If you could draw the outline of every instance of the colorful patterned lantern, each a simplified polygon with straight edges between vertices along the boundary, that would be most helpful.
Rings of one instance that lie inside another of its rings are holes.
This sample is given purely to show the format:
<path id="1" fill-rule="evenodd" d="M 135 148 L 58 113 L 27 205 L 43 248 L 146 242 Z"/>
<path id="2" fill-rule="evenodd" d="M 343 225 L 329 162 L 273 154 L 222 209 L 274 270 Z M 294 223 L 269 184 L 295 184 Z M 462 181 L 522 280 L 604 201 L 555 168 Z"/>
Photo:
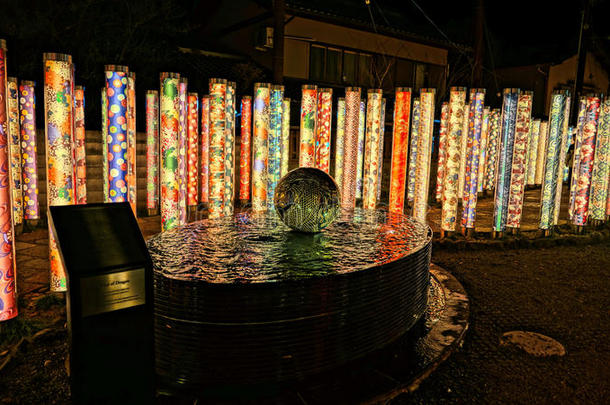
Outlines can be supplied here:
<path id="1" fill-rule="evenodd" d="M 136 76 L 134 72 L 128 72 L 127 77 L 127 149 L 126 153 L 127 159 L 127 174 L 128 200 L 131 206 L 133 212 L 137 217 L 137 186 L 136 153 L 136 97 L 135 84 Z"/>
<path id="2" fill-rule="evenodd" d="M 469 124 L 468 129 L 465 168 L 464 189 L 462 204 L 463 208 L 462 223 L 462 227 L 468 229 L 474 228 L 475 224 L 478 186 L 478 177 L 480 153 L 480 142 L 483 119 L 483 110 L 485 93 L 485 89 L 471 89 L 470 95 L 469 118 Z"/>
<path id="3" fill-rule="evenodd" d="M 210 132 L 210 96 L 206 95 L 201 98 L 201 126 L 200 149 L 201 168 L 200 175 L 200 193 L 199 202 L 207 204 L 209 201 L 209 162 Z"/>
<path id="4" fill-rule="evenodd" d="M 417 157 L 417 148 L 419 131 L 420 111 L 420 98 L 415 98 L 413 102 L 411 133 L 409 152 L 408 178 L 407 189 L 407 197 L 408 201 L 413 201 L 415 184 L 416 159 Z"/>
<path id="5" fill-rule="evenodd" d="M 357 159 L 356 198 L 360 199 L 362 198 L 363 184 L 363 169 L 364 161 L 365 143 L 366 121 L 366 104 L 364 100 L 361 100 L 360 105 L 359 113 L 358 134 L 358 144 L 357 148 L 358 154 Z"/>
<path id="6" fill-rule="evenodd" d="M 489 121 L 490 110 L 487 106 L 483 111 L 483 117 L 481 133 L 480 150 L 478 176 L 477 185 L 478 183 L 478 193 L 482 192 L 484 188 L 485 173 L 487 156 L 487 139 L 488 135 Z"/>
<path id="7" fill-rule="evenodd" d="M 337 104 L 337 118 L 335 144 L 335 158 L 334 179 L 337 184 L 341 187 L 343 179 L 343 167 L 345 132 L 345 98 L 339 98 Z"/>
<path id="8" fill-rule="evenodd" d="M 160 191 L 161 230 L 165 231 L 180 225 L 180 213 L 178 205 L 179 198 L 178 153 L 179 121 L 180 117 L 179 106 L 179 90 L 180 76 L 176 73 L 161 73 L 162 78 L 160 94 Z"/>
<path id="9" fill-rule="evenodd" d="M 499 109 L 493 109 L 490 113 L 488 132 L 487 153 L 485 172 L 485 189 L 490 190 L 494 188 L 498 157 L 498 149 L 500 137 L 500 116 L 501 114 Z"/>
<path id="10" fill-rule="evenodd" d="M 149 90 L 146 94 L 146 140 L 147 182 L 147 209 L 153 211 L 157 210 L 159 205 L 159 193 L 158 189 L 159 179 L 158 169 L 159 165 L 159 92 L 156 90 Z"/>
<path id="11" fill-rule="evenodd" d="M 9 156 L 7 106 L 6 102 L 7 98 L 6 87 L 7 89 L 6 56 L 7 51 L 5 40 L 1 39 L 0 44 L 0 249 L 3 253 L 0 257 L 0 321 L 12 319 L 18 315 L 18 311 L 16 287 L 16 275 L 13 240 L 13 227 L 11 211 L 11 198 L 9 172 Z"/>
<path id="12" fill-rule="evenodd" d="M 226 104 L 227 80 L 212 78 L 209 83 L 210 103 L 209 118 L 210 126 L 209 161 L 209 218 L 217 218 L 222 216 L 224 211 L 224 198 L 225 174 L 224 157 L 225 135 L 226 121 L 225 117 L 226 113 Z"/>
<path id="13" fill-rule="evenodd" d="M 551 109 L 549 115 L 549 123 L 546 153 L 543 182 L 541 192 L 541 200 L 540 229 L 547 230 L 553 225 L 555 202 L 555 195 L 557 186 L 558 172 L 560 168 L 559 162 L 561 149 L 561 142 L 566 96 L 562 91 L 555 91 L 552 96 L 551 103 Z"/>
<path id="14" fill-rule="evenodd" d="M 178 182 L 179 198 L 178 202 L 179 214 L 179 225 L 187 223 L 187 207 L 186 203 L 187 193 L 187 156 L 188 134 L 188 106 L 187 101 L 188 83 L 188 79 L 184 77 L 180 77 L 178 90 L 179 120 L 178 143 Z"/>
<path id="15" fill-rule="evenodd" d="M 573 213 L 575 206 L 575 196 L 578 179 L 580 159 L 580 152 L 582 141 L 582 131 L 586 115 L 586 111 L 587 97 L 582 96 L 579 100 L 579 107 L 577 121 L 575 131 L 575 135 L 573 155 L 572 177 L 570 187 L 570 197 L 568 213 L 571 221 L 573 218 Z"/>
<path id="16" fill-rule="evenodd" d="M 107 152 L 108 171 L 107 174 L 109 202 L 122 202 L 128 200 L 127 175 L 128 175 L 127 148 L 127 128 L 128 124 L 127 119 L 127 76 L 128 70 L 127 66 L 105 65 L 107 101 L 108 105 L 107 113 L 108 125 Z"/>
<path id="17" fill-rule="evenodd" d="M 562 122 L 560 140 L 559 149 L 560 147 L 558 165 L 556 175 L 556 189 L 554 201 L 554 207 L 553 212 L 552 225 L 557 225 L 558 223 L 561 202 L 563 183 L 563 177 L 565 169 L 565 162 L 568 144 L 568 127 L 571 103 L 571 98 L 569 92 L 566 90 L 565 99 L 565 104 L 562 116 Z"/>
<path id="18" fill-rule="evenodd" d="M 283 98 L 283 107 L 282 130 L 281 153 L 281 158 L 280 177 L 284 176 L 288 173 L 289 167 L 289 156 L 290 148 L 289 150 L 290 130 L 290 106 L 291 98 Z"/>
<path id="19" fill-rule="evenodd" d="M 341 205 L 342 209 L 351 210 L 355 209 L 356 195 L 357 166 L 358 156 L 358 144 L 359 120 L 361 101 L 360 99 L 361 89 L 357 87 L 347 87 L 345 91 L 345 106 L 346 110 L 345 115 L 344 145 L 343 168 L 342 174 L 343 180 L 341 186 Z"/>
<path id="20" fill-rule="evenodd" d="M 248 201 L 250 198 L 250 183 L 251 161 L 251 133 L 252 111 L 252 98 L 249 96 L 244 96 L 241 100 L 241 135 L 240 158 L 240 191 L 239 198 L 243 201 Z"/>
<path id="21" fill-rule="evenodd" d="M 12 77 L 8 77 L 7 86 L 7 97 L 8 127 L 9 139 L 8 137 L 9 151 L 10 173 L 11 198 L 13 218 L 13 224 L 16 225 L 23 223 L 23 212 L 22 189 L 21 180 L 22 182 L 21 163 L 21 137 L 19 125 L 19 102 L 17 78 Z"/>
<path id="22" fill-rule="evenodd" d="M 284 86 L 278 85 L 273 85 L 270 90 L 269 113 L 268 150 L 267 190 L 267 203 L 268 209 L 273 209 L 273 205 L 275 189 L 281 177 L 281 150 L 283 126 L 282 124 L 283 116 L 283 102 Z"/>
<path id="23" fill-rule="evenodd" d="M 567 182 L 569 178 L 569 171 L 570 169 L 569 162 L 567 159 L 567 155 L 571 146 L 574 144 L 574 136 L 575 132 L 573 126 L 569 126 L 567 133 L 567 138 L 565 147 L 563 151 L 565 159 L 564 162 L 564 166 L 562 182 Z M 570 115 L 565 115 L 568 117 Z"/>
<path id="24" fill-rule="evenodd" d="M 318 90 L 317 111 L 316 136 L 315 145 L 315 153 L 316 167 L 328 174 L 330 171 L 330 151 L 332 115 L 332 88 L 321 88 Z"/>
<path id="25" fill-rule="evenodd" d="M 76 204 L 87 204 L 86 171 L 86 158 L 85 135 L 85 92 L 83 86 L 75 86 L 74 91 L 74 117 L 75 129 L 74 133 L 75 139 L 74 145 L 76 178 L 75 194 Z"/>
<path id="26" fill-rule="evenodd" d="M 597 128 L 596 142 L 591 180 L 589 208 L 590 219 L 600 221 L 606 220 L 606 214 L 610 176 L 610 99 L 606 98 L 600 106 L 599 118 Z"/>
<path id="27" fill-rule="evenodd" d="M 460 167 L 461 139 L 466 134 L 462 134 L 463 128 L 464 110 L 466 94 L 466 88 L 462 87 L 452 87 L 450 90 L 446 150 L 446 161 L 443 185 L 441 224 L 441 230 L 451 232 L 455 231 L 458 201 L 458 180 Z"/>
<path id="28" fill-rule="evenodd" d="M 537 156 L 538 150 L 538 145 L 540 137 L 540 127 L 541 123 L 540 119 L 534 119 L 531 123 L 529 143 L 528 149 L 527 180 L 526 184 L 531 185 L 535 185 L 536 165 Z"/>
<path id="29" fill-rule="evenodd" d="M 428 200 L 432 144 L 434 120 L 435 98 L 436 89 L 420 89 L 420 110 L 417 151 L 414 193 L 413 206 L 413 218 L 421 222 L 426 223 Z"/>
<path id="30" fill-rule="evenodd" d="M 409 128 L 410 124 L 411 92 L 411 88 L 403 87 L 398 87 L 395 92 L 394 116 L 391 167 L 389 198 L 389 211 L 392 212 L 402 214 L 404 210 L 407 171 L 408 146 Z"/>
<path id="31" fill-rule="evenodd" d="M 379 152 L 378 163 L 379 161 L 378 171 L 377 190 L 376 195 L 377 203 L 379 203 L 381 196 L 382 181 L 383 165 L 384 149 L 385 139 L 385 128 L 386 106 L 386 99 L 383 97 L 382 102 L 380 125 Z"/>
<path id="32" fill-rule="evenodd" d="M 252 209 L 255 211 L 264 211 L 267 207 L 267 179 L 268 157 L 268 144 L 270 113 L 269 109 L 270 105 L 270 84 L 264 83 L 256 83 L 254 88 L 253 133 L 253 157 L 252 180 Z M 309 118 L 309 112 L 305 115 Z M 305 88 L 304 90 L 304 99 L 305 97 Z"/>
<path id="33" fill-rule="evenodd" d="M 236 99 L 235 92 L 236 86 L 235 82 L 227 82 L 227 88 L 225 102 L 226 113 L 225 118 L 226 122 L 225 133 L 224 163 L 225 169 L 224 200 L 224 215 L 229 216 L 233 214 L 234 189 L 235 155 L 235 105 Z"/>
<path id="34" fill-rule="evenodd" d="M 541 121 L 539 135 L 538 149 L 537 156 L 536 165 L 535 184 L 537 185 L 542 184 L 543 181 L 545 162 L 547 150 L 548 132 L 548 121 Z"/>
<path id="35" fill-rule="evenodd" d="M 199 157 L 198 153 L 199 145 L 199 98 L 197 93 L 191 93 L 193 92 L 187 94 L 187 119 L 188 123 L 187 144 L 187 206 L 196 206 L 198 202 L 198 167 Z"/>
<path id="36" fill-rule="evenodd" d="M 506 224 L 508 209 L 508 202 L 510 187 L 510 179 L 512 163 L 518 98 L 521 90 L 509 88 L 504 90 L 502 111 L 499 144 L 499 148 L 495 189 L 495 198 L 493 228 L 494 232 L 504 232 Z"/>
<path id="37" fill-rule="evenodd" d="M 527 155 L 532 107 L 532 101 L 533 93 L 529 91 L 525 91 L 519 95 L 517 103 L 517 110 L 513 152 L 509 192 L 506 226 L 513 228 L 519 228 L 521 219 L 527 171 Z"/>
<path id="38" fill-rule="evenodd" d="M 363 208 L 368 209 L 376 209 L 376 202 L 379 162 L 379 148 L 381 127 L 382 89 L 369 89 L 367 95 L 367 117 L 364 163 L 363 188 Z"/>
<path id="39" fill-rule="evenodd" d="M 24 209 L 24 219 L 40 219 L 38 196 L 37 157 L 36 118 L 35 82 L 31 81 L 21 81 L 19 88 L 20 112 L 21 148 L 22 180 L 23 201 Z"/>
<path id="40" fill-rule="evenodd" d="M 436 188 L 436 192 L 435 197 L 437 201 L 441 201 L 442 193 L 444 174 L 444 170 L 446 158 L 446 146 L 447 130 L 448 108 L 448 102 L 443 102 L 441 106 L 440 123 L 439 133 L 438 154 L 437 175 Z"/>
<path id="41" fill-rule="evenodd" d="M 301 114 L 300 129 L 300 138 L 299 167 L 315 167 L 315 138 L 316 130 L 317 108 L 317 86 L 313 85 L 303 85 L 302 88 Z"/>
<path id="42" fill-rule="evenodd" d="M 108 100 L 106 87 L 101 88 L 101 132 L 102 136 L 101 140 L 102 146 L 102 173 L 103 195 L 103 201 L 106 203 L 110 202 L 109 191 L 109 173 L 108 158 L 109 160 L 108 147 L 109 140 L 108 133 Z"/>
<path id="43" fill-rule="evenodd" d="M 462 135 L 460 149 L 460 167 L 458 183 L 458 199 L 463 202 L 464 192 L 464 188 L 467 156 L 468 156 L 467 150 L 469 127 L 471 113 L 469 104 L 466 102 L 464 109 L 464 118 L 462 122 L 463 127 L 462 130 Z"/>
<path id="44" fill-rule="evenodd" d="M 70 55 L 47 53 L 43 55 L 44 73 L 45 130 L 47 165 L 47 206 L 73 205 L 75 201 L 74 192 L 73 143 L 74 136 L 73 115 L 73 67 Z M 61 261 L 53 232 L 49 229 L 50 261 L 50 277 L 51 291 L 66 291 L 66 279 L 65 270 Z M 114 97 L 114 93 L 109 92 L 109 98 Z M 111 122 L 116 122 L 114 114 Z M 114 134 L 119 131 L 115 130 L 110 133 Z M 117 79 L 120 85 L 121 80 Z"/>

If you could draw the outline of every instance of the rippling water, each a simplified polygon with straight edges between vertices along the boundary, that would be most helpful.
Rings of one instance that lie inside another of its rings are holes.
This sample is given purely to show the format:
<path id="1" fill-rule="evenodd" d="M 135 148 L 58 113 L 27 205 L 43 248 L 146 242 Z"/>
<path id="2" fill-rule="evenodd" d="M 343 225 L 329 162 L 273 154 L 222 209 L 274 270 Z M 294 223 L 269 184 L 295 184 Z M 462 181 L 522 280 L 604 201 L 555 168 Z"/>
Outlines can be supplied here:
<path id="1" fill-rule="evenodd" d="M 235 216 L 195 222 L 157 235 L 148 240 L 148 245 L 155 271 L 171 278 L 216 283 L 259 283 L 308 278 L 325 275 L 348 273 L 390 262 L 418 250 L 431 239 L 430 227 L 405 216 L 385 212 L 356 209 L 353 213 L 345 212 L 331 225 L 321 233 L 309 234 L 292 231 L 282 223 L 275 213 L 242 213 Z"/>

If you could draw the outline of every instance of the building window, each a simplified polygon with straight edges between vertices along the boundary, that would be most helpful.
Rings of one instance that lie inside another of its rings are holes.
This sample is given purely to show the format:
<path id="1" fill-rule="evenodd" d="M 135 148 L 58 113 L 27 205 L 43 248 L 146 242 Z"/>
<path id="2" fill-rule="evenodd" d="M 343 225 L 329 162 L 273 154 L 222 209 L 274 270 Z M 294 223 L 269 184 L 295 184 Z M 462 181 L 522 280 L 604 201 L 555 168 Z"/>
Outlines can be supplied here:
<path id="1" fill-rule="evenodd" d="M 358 54 L 354 52 L 344 51 L 343 54 L 343 82 L 350 84 L 354 84 L 357 83 L 358 61 Z"/>
<path id="2" fill-rule="evenodd" d="M 327 82 L 340 83 L 342 76 L 342 50 L 332 48 L 328 48 L 326 55 L 326 78 L 325 76 Z"/>
<path id="3" fill-rule="evenodd" d="M 359 54 L 359 67 L 358 84 L 368 87 L 368 86 L 372 86 L 374 82 L 372 72 L 372 56 L 367 54 Z"/>
<path id="4" fill-rule="evenodd" d="M 310 51 L 310 65 L 309 74 L 311 80 L 322 81 L 324 80 L 326 52 L 326 48 L 316 45 L 312 45 Z"/>

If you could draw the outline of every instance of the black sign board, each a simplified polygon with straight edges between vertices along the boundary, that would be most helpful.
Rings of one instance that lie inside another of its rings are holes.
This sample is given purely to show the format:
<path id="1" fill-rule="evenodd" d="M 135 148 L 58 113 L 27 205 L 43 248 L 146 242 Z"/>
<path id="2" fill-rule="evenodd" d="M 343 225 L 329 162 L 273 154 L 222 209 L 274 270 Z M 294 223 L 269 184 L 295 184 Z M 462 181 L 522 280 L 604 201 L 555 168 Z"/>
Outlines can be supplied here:
<path id="1" fill-rule="evenodd" d="M 67 311 L 70 342 L 70 371 L 73 403 L 94 404 L 131 404 L 150 403 L 154 401 L 153 297 L 152 266 L 145 243 L 129 203 L 109 204 L 92 204 L 49 207 L 52 226 L 67 274 Z"/>

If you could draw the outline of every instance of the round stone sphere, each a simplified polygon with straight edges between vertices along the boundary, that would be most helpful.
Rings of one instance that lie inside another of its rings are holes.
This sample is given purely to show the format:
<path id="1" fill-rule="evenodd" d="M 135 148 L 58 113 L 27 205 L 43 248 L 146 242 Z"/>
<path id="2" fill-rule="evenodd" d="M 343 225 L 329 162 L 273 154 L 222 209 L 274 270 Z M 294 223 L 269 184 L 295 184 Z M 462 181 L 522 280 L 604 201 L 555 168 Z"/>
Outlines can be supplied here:
<path id="1" fill-rule="evenodd" d="M 308 167 L 302 167 L 293 170 L 286 174 L 277 184 L 274 196 L 274 206 L 281 220 L 289 227 L 297 231 L 313 233 L 318 232 L 330 225 L 337 217 L 340 211 L 340 200 L 338 187 L 333 178 L 322 170 Z"/>

